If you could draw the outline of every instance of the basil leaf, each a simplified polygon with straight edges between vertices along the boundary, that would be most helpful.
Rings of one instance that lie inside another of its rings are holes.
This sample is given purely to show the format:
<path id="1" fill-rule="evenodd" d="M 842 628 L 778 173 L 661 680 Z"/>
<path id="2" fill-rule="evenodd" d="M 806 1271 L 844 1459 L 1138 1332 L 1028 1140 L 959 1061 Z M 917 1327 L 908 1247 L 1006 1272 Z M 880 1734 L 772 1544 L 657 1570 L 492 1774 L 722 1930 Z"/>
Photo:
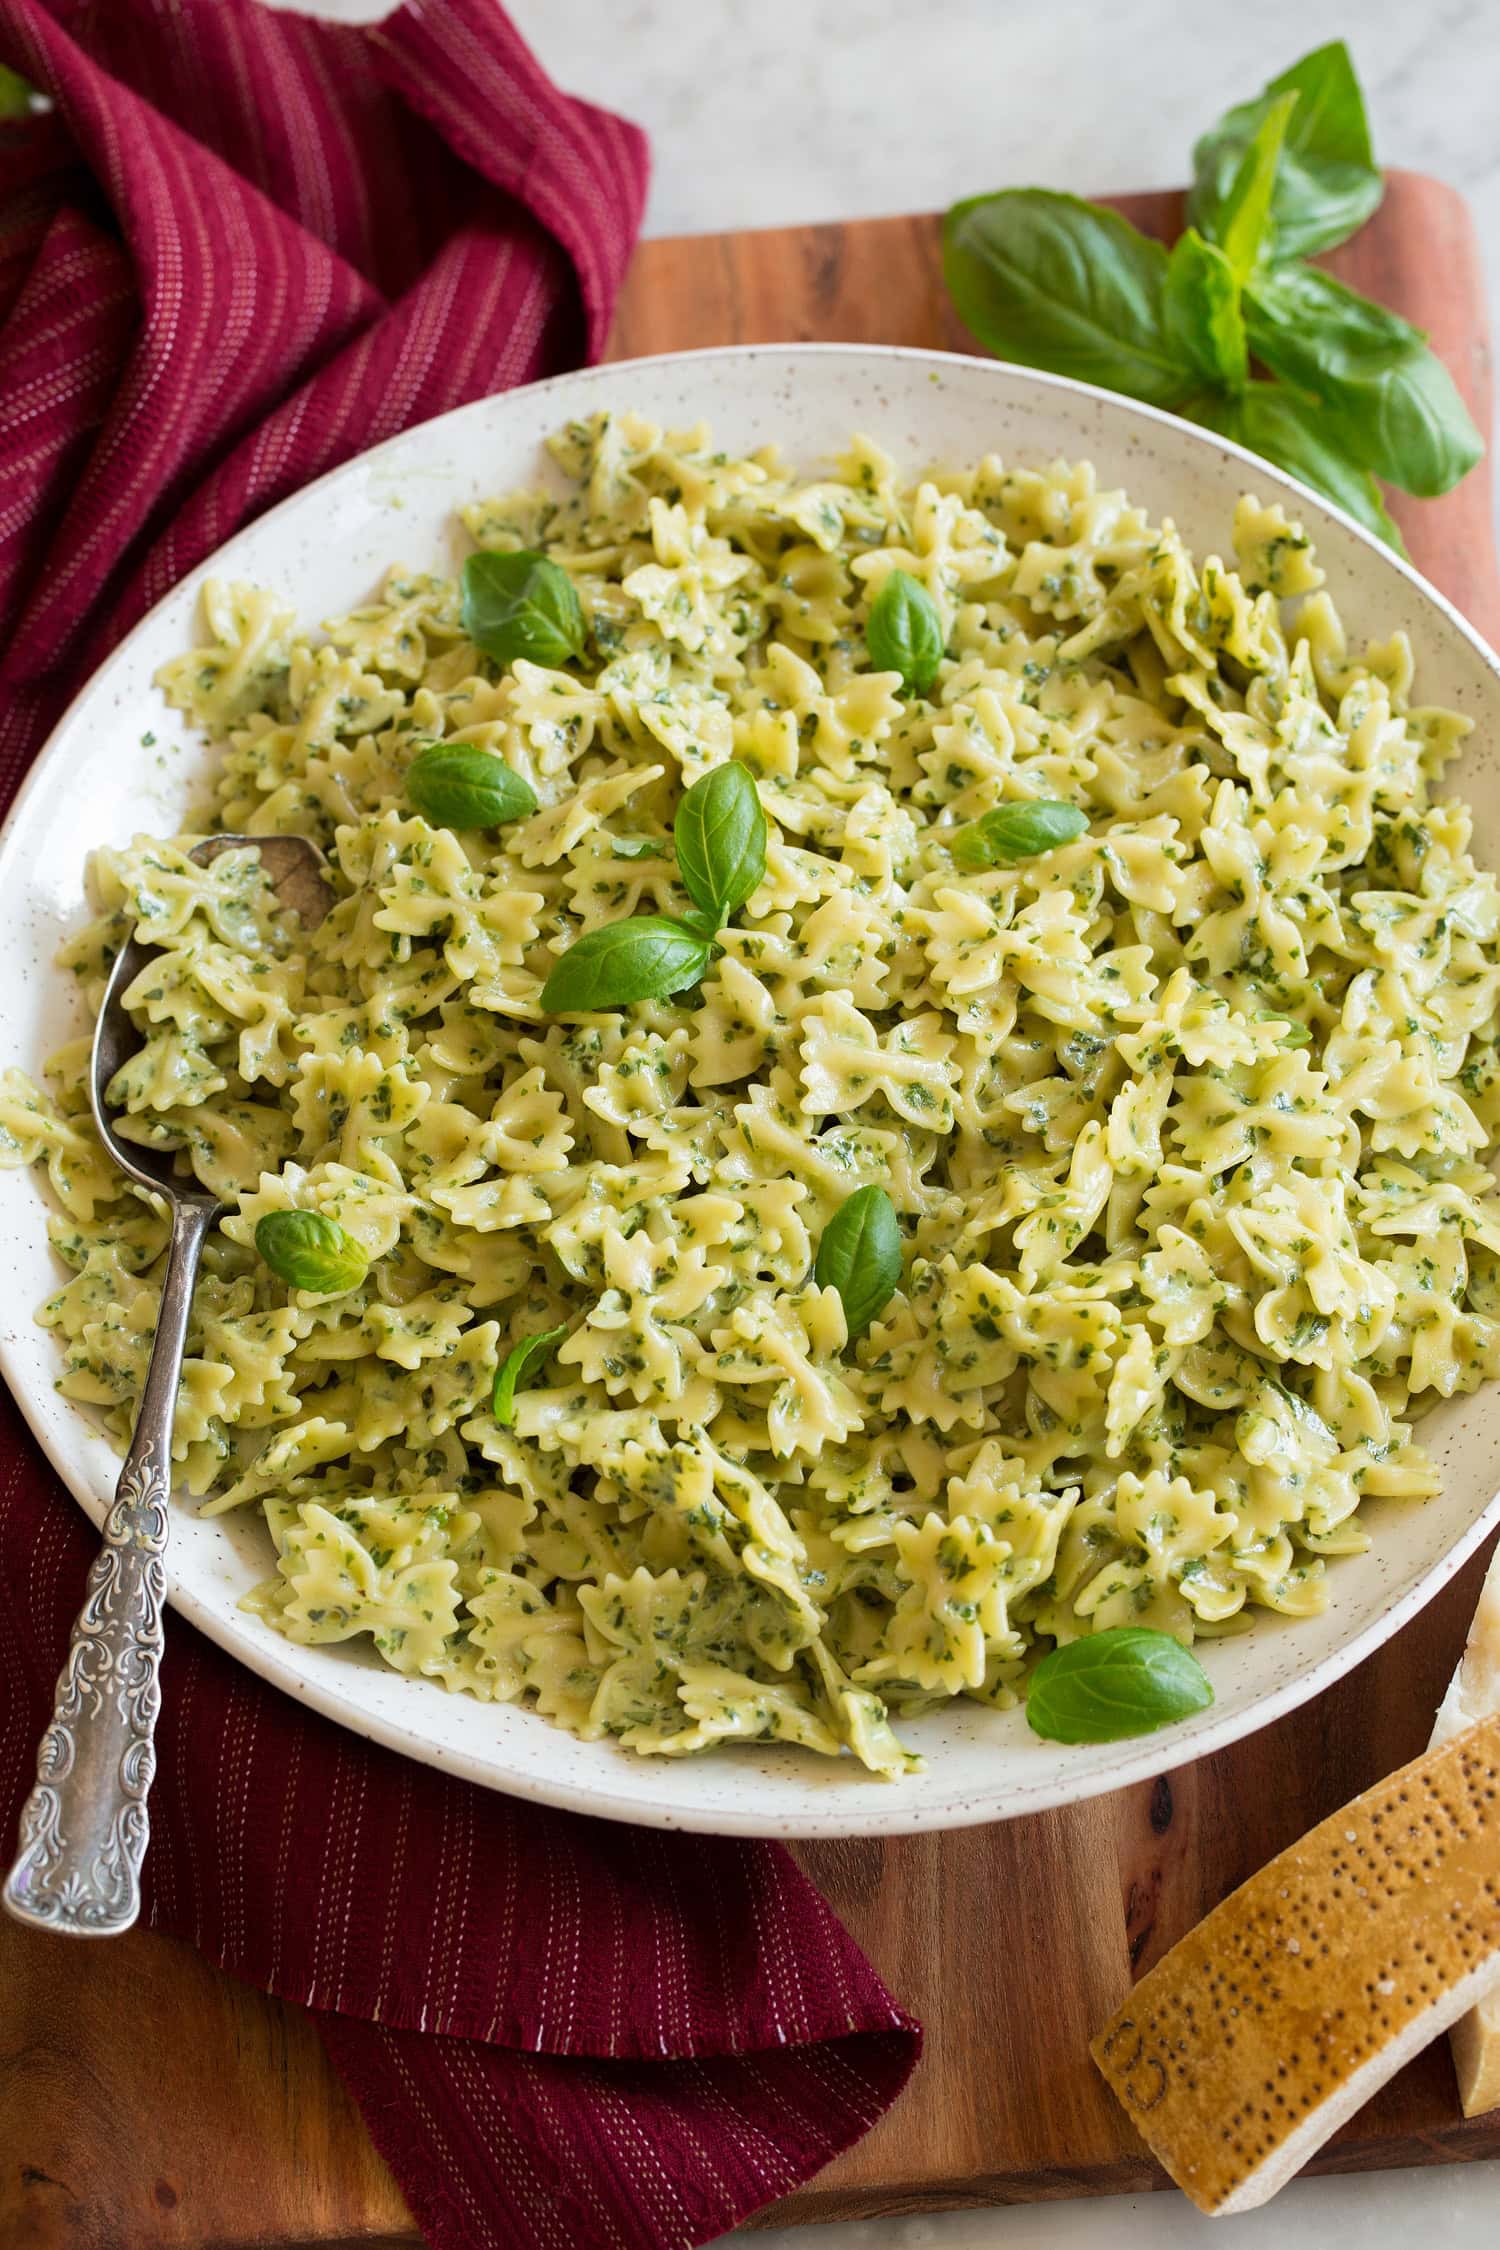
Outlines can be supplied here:
<path id="1" fill-rule="evenodd" d="M 716 930 L 730 920 L 763 880 L 766 864 L 767 823 L 753 779 L 745 767 L 731 760 L 713 768 L 684 792 L 674 821 L 674 841 L 679 873 L 693 901 Z"/>
<path id="2" fill-rule="evenodd" d="M 1483 442 L 1445 366 L 1427 346 L 1423 333 L 1387 309 L 1312 267 L 1293 264 L 1257 278 L 1248 296 L 1249 334 L 1258 357 L 1273 370 L 1329 408 L 1345 449 L 1362 467 L 1420 497 L 1433 497 L 1452 488 L 1483 455 Z"/>
<path id="3" fill-rule="evenodd" d="M 337 1222 L 317 1212 L 303 1209 L 269 1211 L 257 1223 L 254 1236 L 257 1252 L 274 1274 L 290 1287 L 325 1295 L 341 1294 L 357 1286 L 368 1270 L 369 1260 L 364 1248 Z"/>
<path id="4" fill-rule="evenodd" d="M 418 813 L 432 824 L 456 830 L 490 829 L 537 810 L 537 798 L 528 783 L 499 758 L 469 742 L 434 742 L 418 752 L 406 770 L 405 795 Z"/>
<path id="5" fill-rule="evenodd" d="M 1281 1015 L 1274 1011 L 1264 1011 L 1257 1020 L 1282 1024 L 1280 1046 L 1287 1048 L 1299 1048 L 1311 1045 L 1311 1031 L 1305 1023 Z"/>
<path id="6" fill-rule="evenodd" d="M 1209 383 L 1232 390 L 1242 389 L 1248 377 L 1248 350 L 1239 279 L 1224 252 L 1190 228 L 1176 241 L 1168 261 L 1164 298 L 1166 328 L 1176 350 Z"/>
<path id="7" fill-rule="evenodd" d="M 542 991 L 541 1005 L 550 1012 L 581 1012 L 625 1006 L 644 999 L 663 998 L 699 981 L 714 955 L 713 941 L 664 916 L 642 916 L 623 919 L 585 932 L 556 962 Z"/>
<path id="8" fill-rule="evenodd" d="M 1362 94 L 1345 42 L 1336 40 L 1304 57 L 1267 86 L 1262 95 L 1229 111 L 1194 148 L 1195 184 L 1189 199 L 1188 217 L 1210 240 L 1220 240 L 1219 219 L 1246 150 L 1278 97 L 1293 92 L 1299 99 L 1288 123 L 1269 214 L 1279 257 L 1311 256 L 1345 239 L 1366 221 L 1382 200 L 1383 182 L 1374 160 Z"/>
<path id="9" fill-rule="evenodd" d="M 1185 410 L 1190 418 L 1255 451 L 1340 507 L 1401 555 L 1405 552 L 1400 533 L 1387 511 L 1373 478 L 1341 448 L 1325 414 L 1280 385 L 1252 382 L 1239 397 L 1201 398 Z"/>
<path id="10" fill-rule="evenodd" d="M 1033 1731 L 1047 1739 L 1068 1743 L 1108 1742 L 1147 1733 L 1208 1707 L 1214 1700 L 1210 1681 L 1196 1658 L 1171 1635 L 1142 1627 L 1110 1628 L 1055 1648 L 1037 1664 L 1029 1683 L 1025 1710 Z"/>
<path id="11" fill-rule="evenodd" d="M 872 605 L 866 629 L 867 648 L 873 669 L 898 673 L 907 693 L 924 697 L 934 683 L 945 649 L 945 637 L 938 607 L 924 585 L 903 570 L 891 570 Z"/>
<path id="12" fill-rule="evenodd" d="M 1006 359 L 1087 381 L 1165 407 L 1177 405 L 1198 385 L 1196 371 L 1179 358 L 1167 333 L 1163 304 L 1167 253 L 1117 214 L 1064 194 L 1023 188 L 970 199 L 954 205 L 944 221 L 944 270 L 947 286 L 963 321 L 985 348 Z"/>
<path id="13" fill-rule="evenodd" d="M 580 655 L 587 632 L 578 595 L 570 576 L 544 555 L 528 550 L 505 552 L 481 551 L 466 558 L 462 575 L 462 625 L 466 636 L 498 665 L 511 665 L 519 657 L 554 668 Z"/>
<path id="14" fill-rule="evenodd" d="M 1087 815 L 1074 805 L 1045 799 L 999 805 L 957 831 L 949 846 L 958 864 L 972 870 L 1011 866 L 1075 840 L 1088 829 Z"/>
<path id="15" fill-rule="evenodd" d="M 531 1364 L 547 1353 L 568 1331 L 564 1323 L 547 1331 L 533 1334 L 513 1346 L 497 1370 L 492 1393 L 492 1411 L 495 1421 L 503 1427 L 512 1427 L 515 1417 L 515 1397 L 517 1389 L 523 1386 Z"/>
<path id="16" fill-rule="evenodd" d="M 1285 133 L 1298 96 L 1290 92 L 1273 100 L 1247 145 L 1223 203 L 1215 216 L 1214 236 L 1237 275 L 1245 279 L 1273 254 L 1272 200 Z"/>
<path id="17" fill-rule="evenodd" d="M 835 1288 L 841 1298 L 849 1340 L 863 1333 L 892 1296 L 900 1281 L 903 1264 L 902 1236 L 895 1209 L 885 1189 L 871 1184 L 854 1191 L 846 1198 L 823 1231 L 815 1260 L 814 1277 L 819 1286 Z"/>

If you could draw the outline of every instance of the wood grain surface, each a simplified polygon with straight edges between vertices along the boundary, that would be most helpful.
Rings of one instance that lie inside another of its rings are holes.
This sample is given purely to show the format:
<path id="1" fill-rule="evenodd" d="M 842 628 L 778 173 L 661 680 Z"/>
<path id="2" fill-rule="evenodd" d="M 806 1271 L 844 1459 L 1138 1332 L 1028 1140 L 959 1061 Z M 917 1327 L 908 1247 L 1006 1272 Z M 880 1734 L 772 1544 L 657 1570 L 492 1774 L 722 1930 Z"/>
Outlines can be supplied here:
<path id="1" fill-rule="evenodd" d="M 927 2024 L 928 2052 L 906 2095 L 868 2138 L 766 2219 L 829 2218 L 1151 2188 L 1165 2183 L 1088 2061 L 1087 2042 L 1139 1973 L 1227 1891 L 1340 1802 L 1421 1750 L 1478 1594 L 1482 1555 L 1405 1632 L 1314 1705 L 1220 1756 L 1075 1810 L 947 1836 L 808 1845 L 800 1856 L 895 1991 Z M 179 1943 L 144 1932 L 104 1945 L 71 1945 L 0 1924 L 0 2246 L 19 2250 L 409 2250 L 419 2238 L 302 2012 L 229 1980 Z M 640 251 L 619 312 L 613 357 L 729 342 L 819 338 L 969 349 L 941 291 L 935 219 L 910 218 L 649 243 Z M 1393 174 L 1383 210 L 1331 265 L 1429 330 L 1487 432 L 1491 405 L 1482 270 L 1463 203 L 1436 182 Z M 1500 2156 L 1500 2118 L 1461 2120 L 1445 2041 L 1409 2066 L 1322 2154 L 1316 2169 L 1342 2171 Z M 1415 560 L 1492 639 L 1500 640 L 1500 603 L 1487 464 L 1444 501 L 1396 506 Z M 1175 196 L 1122 199 L 1137 223 L 1169 233 L 1181 220 Z"/>

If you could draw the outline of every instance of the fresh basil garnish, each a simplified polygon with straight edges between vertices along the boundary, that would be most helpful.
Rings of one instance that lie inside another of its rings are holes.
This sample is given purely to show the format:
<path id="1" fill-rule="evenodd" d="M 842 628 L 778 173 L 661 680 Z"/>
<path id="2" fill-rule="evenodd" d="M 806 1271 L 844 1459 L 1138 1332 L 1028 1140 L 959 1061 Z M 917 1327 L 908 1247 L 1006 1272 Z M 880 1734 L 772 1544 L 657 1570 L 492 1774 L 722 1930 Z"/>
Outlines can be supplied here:
<path id="1" fill-rule="evenodd" d="M 515 1418 L 515 1398 L 518 1388 L 523 1387 L 531 1365 L 550 1352 L 552 1348 L 568 1331 L 564 1323 L 547 1331 L 530 1335 L 513 1346 L 497 1370 L 492 1393 L 492 1410 L 495 1421 L 506 1428 L 512 1426 Z"/>
<path id="2" fill-rule="evenodd" d="M 765 876 L 768 824 L 753 780 L 746 767 L 730 760 L 711 769 L 683 794 L 674 821 L 674 843 L 679 873 L 691 897 L 712 931 L 724 926 L 752 894 Z"/>
<path id="3" fill-rule="evenodd" d="M 698 982 L 714 957 L 713 941 L 667 916 L 641 916 L 599 926 L 585 933 L 557 960 L 542 991 L 540 1004 L 550 1012 L 576 1013 L 625 1006 L 643 1000 L 667 997 Z"/>
<path id="4" fill-rule="evenodd" d="M 823 1229 L 813 1275 L 819 1287 L 836 1289 L 843 1306 L 846 1328 L 850 1341 L 865 1331 L 895 1291 L 902 1275 L 903 1247 L 899 1221 L 888 1193 L 875 1184 L 851 1192 Z"/>
<path id="5" fill-rule="evenodd" d="M 257 1251 L 269 1268 L 289 1287 L 325 1295 L 339 1294 L 356 1287 L 368 1271 L 369 1259 L 364 1249 L 339 1223 L 313 1210 L 291 1209 L 266 1212 L 257 1223 L 254 1238 Z"/>
<path id="6" fill-rule="evenodd" d="M 1298 260 L 1346 238 L 1374 211 L 1383 194 L 1360 89 L 1346 45 L 1340 40 L 1307 54 L 1254 99 L 1231 110 L 1197 143 L 1188 228 L 1170 256 L 1112 211 L 1050 191 L 1023 189 L 969 199 L 951 208 L 944 227 L 944 271 L 956 309 L 982 344 L 1003 358 L 1089 381 L 1182 414 L 1238 441 L 1339 505 L 1399 552 L 1404 550 L 1374 478 L 1427 497 L 1449 490 L 1481 456 L 1482 440 L 1445 368 L 1410 324 Z M 1281 381 L 1247 380 L 1251 355 Z"/>
<path id="7" fill-rule="evenodd" d="M 1042 189 L 1016 189 L 962 201 L 949 211 L 944 226 L 944 271 L 950 293 L 963 322 L 987 349 L 1005 359 L 1091 382 L 1166 408 L 1180 403 L 1194 387 L 1194 373 L 1179 357 L 1167 333 L 1163 300 L 1167 261 L 1166 252 L 1117 214 L 1074 197 Z"/>
<path id="8" fill-rule="evenodd" d="M 558 667 L 581 654 L 587 631 L 574 582 L 562 568 L 542 554 L 528 550 L 502 552 L 484 550 L 468 556 L 463 566 L 461 615 L 464 633 L 482 652 L 504 667 L 522 657 L 543 666 Z"/>
<path id="9" fill-rule="evenodd" d="M 1248 376 L 1248 353 L 1239 279 L 1224 252 L 1190 228 L 1178 239 L 1168 260 L 1164 296 L 1165 324 L 1174 349 L 1208 382 L 1234 392 L 1242 388 Z"/>
<path id="10" fill-rule="evenodd" d="M 1071 842 L 1086 831 L 1088 824 L 1086 813 L 1074 805 L 1049 799 L 1001 804 L 958 830 L 951 840 L 951 852 L 960 865 L 974 870 L 1011 866 Z"/>
<path id="11" fill-rule="evenodd" d="M 873 669 L 899 673 L 906 692 L 925 697 L 933 684 L 946 647 L 939 609 L 924 585 L 908 573 L 895 568 L 888 575 L 871 608 L 866 631 L 868 653 Z"/>
<path id="12" fill-rule="evenodd" d="M 1031 1674 L 1026 1701 L 1027 1720 L 1039 1736 L 1069 1744 L 1108 1742 L 1152 1732 L 1210 1706 L 1215 1698 L 1208 1677 L 1193 1654 L 1169 1634 L 1144 1628 L 1117 1626 L 1057 1647 L 1042 1659 Z"/>
<path id="13" fill-rule="evenodd" d="M 433 743 L 420 750 L 407 767 L 404 792 L 416 811 L 431 824 L 461 831 L 493 828 L 537 810 L 537 798 L 527 782 L 496 756 L 471 743 L 458 741 Z"/>
<path id="14" fill-rule="evenodd" d="M 1372 215 L 1383 197 L 1383 179 L 1375 164 L 1363 97 L 1346 44 L 1338 40 L 1306 55 L 1253 100 L 1233 108 L 1199 140 L 1193 152 L 1194 180 L 1187 216 L 1210 239 L 1218 240 L 1221 217 L 1247 148 L 1279 98 L 1291 93 L 1298 97 L 1287 123 L 1269 211 L 1278 257 L 1311 257 L 1347 238 Z"/>
<path id="15" fill-rule="evenodd" d="M 1272 371 L 1322 404 L 1321 424 L 1359 466 L 1421 497 L 1448 491 L 1483 455 L 1483 442 L 1445 366 L 1427 347 L 1424 335 L 1400 317 L 1314 268 L 1293 263 L 1256 278 L 1246 297 L 1249 339 L 1256 356 Z"/>

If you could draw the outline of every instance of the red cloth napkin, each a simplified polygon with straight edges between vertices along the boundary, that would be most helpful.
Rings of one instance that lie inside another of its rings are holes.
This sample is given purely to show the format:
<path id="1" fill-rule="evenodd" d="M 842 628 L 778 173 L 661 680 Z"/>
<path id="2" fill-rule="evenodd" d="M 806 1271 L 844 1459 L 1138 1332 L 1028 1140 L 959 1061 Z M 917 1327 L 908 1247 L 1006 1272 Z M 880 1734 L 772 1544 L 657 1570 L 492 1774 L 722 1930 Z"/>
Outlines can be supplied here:
<path id="1" fill-rule="evenodd" d="M 638 131 L 555 91 L 491 0 L 425 0 L 368 29 L 335 28 L 222 0 L 0 0 L 0 57 L 53 98 L 53 113 L 0 125 L 0 786 L 6 799 L 62 707 L 126 626 L 238 525 L 338 461 L 414 421 L 599 353 L 640 216 L 647 156 Z M 307 2005 L 429 2240 L 441 2250 L 621 2250 L 705 2241 L 806 2177 L 861 2134 L 897 2095 L 921 2037 L 782 1849 L 618 1828 L 517 1803 L 452 1780 L 360 1741 L 263 1685 L 175 1618 L 169 1632 L 146 1894 L 149 1917 L 240 1976 Z M 9 1845 L 95 1538 L 0 1393 L 0 1795 Z"/>

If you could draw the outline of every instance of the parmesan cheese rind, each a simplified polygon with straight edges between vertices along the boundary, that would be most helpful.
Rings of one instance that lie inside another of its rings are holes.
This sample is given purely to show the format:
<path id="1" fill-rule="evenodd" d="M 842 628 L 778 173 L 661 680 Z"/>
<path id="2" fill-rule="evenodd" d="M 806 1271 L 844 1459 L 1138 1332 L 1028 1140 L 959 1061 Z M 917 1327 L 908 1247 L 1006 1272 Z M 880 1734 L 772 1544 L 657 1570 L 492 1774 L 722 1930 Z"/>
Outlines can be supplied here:
<path id="1" fill-rule="evenodd" d="M 1474 1722 L 1500 1712 L 1500 1553 L 1498 1549 L 1485 1579 L 1463 1655 L 1436 1718 L 1432 1739 L 1433 1747 L 1450 1740 Z M 1500 2106 L 1500 1988 L 1499 1984 L 1451 2026 L 1450 2040 L 1464 2115 L 1474 2116 Z"/>
<path id="2" fill-rule="evenodd" d="M 1242 2212 L 1267 2201 L 1404 2062 L 1468 2011 L 1500 1976 L 1500 1717 L 1491 1717 L 1408 1765 L 1341 1809 L 1253 1876 L 1183 1938 L 1141 1982 L 1091 2046 L 1096 2063 L 1154 2153 L 1199 2209 L 1214 2215 Z"/>

